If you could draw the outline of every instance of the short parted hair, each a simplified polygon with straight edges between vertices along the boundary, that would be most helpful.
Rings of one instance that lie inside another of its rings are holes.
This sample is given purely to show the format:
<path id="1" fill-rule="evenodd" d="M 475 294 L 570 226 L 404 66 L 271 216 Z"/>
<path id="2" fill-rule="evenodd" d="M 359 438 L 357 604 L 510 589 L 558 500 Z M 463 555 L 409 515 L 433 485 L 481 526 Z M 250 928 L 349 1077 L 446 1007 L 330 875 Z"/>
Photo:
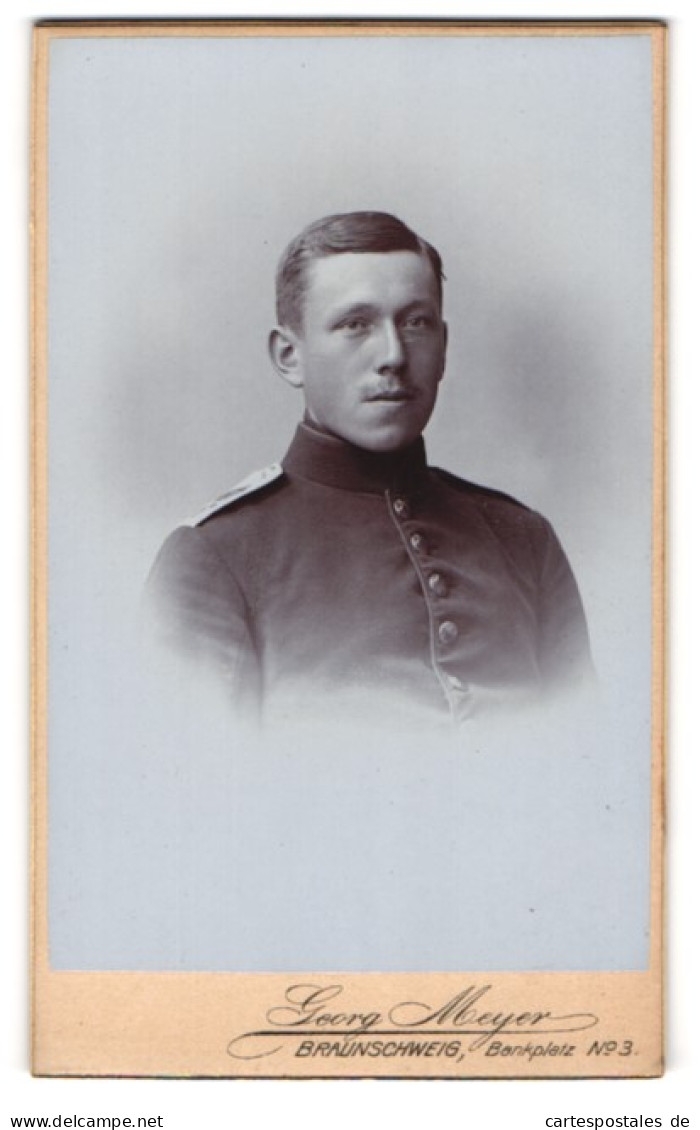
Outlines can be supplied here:
<path id="1" fill-rule="evenodd" d="M 348 252 L 363 253 L 401 251 L 406 250 L 425 255 L 429 261 L 435 276 L 440 304 L 442 303 L 442 283 L 444 276 L 441 258 L 437 250 L 396 217 L 388 213 L 368 211 L 329 215 L 308 225 L 287 247 L 281 258 L 276 275 L 276 309 L 278 324 L 299 332 L 303 319 L 303 305 L 307 284 L 307 268 L 314 260 Z"/>

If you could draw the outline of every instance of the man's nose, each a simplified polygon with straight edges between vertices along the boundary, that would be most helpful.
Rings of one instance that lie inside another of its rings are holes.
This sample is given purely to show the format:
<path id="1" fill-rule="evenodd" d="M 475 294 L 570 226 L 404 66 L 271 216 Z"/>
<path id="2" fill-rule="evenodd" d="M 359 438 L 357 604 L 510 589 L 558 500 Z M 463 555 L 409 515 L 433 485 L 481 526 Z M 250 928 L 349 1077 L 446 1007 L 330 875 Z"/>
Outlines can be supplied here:
<path id="1" fill-rule="evenodd" d="M 405 346 L 399 330 L 393 321 L 388 321 L 383 325 L 377 367 L 379 371 L 388 370 L 399 370 L 404 367 L 406 360 Z"/>

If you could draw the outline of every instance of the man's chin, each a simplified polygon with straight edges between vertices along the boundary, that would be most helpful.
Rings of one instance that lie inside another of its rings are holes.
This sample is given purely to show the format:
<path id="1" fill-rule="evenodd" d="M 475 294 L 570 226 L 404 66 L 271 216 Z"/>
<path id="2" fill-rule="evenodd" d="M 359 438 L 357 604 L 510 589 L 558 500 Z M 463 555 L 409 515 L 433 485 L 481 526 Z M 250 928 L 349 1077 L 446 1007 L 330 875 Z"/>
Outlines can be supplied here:
<path id="1" fill-rule="evenodd" d="M 400 451 L 410 446 L 418 437 L 421 433 L 412 431 L 408 432 L 391 429 L 383 429 L 359 434 L 353 437 L 346 436 L 347 441 L 365 450 L 378 454 L 389 454 Z"/>
<path id="2" fill-rule="evenodd" d="M 420 436 L 422 429 L 388 422 L 369 427 L 345 428 L 340 429 L 331 427 L 314 419 L 308 412 L 304 421 L 315 430 L 366 451 L 378 454 L 387 454 L 400 451 L 408 447 Z"/>

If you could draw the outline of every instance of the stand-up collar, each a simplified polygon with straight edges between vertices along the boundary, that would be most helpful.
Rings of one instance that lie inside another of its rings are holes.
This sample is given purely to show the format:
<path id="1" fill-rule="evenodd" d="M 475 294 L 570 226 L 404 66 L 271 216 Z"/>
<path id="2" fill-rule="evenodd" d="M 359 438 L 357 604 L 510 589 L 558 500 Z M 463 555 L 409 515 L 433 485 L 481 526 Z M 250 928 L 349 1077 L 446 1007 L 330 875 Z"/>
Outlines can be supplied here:
<path id="1" fill-rule="evenodd" d="M 408 447 L 398 452 L 376 453 L 359 448 L 343 440 L 319 431 L 305 423 L 300 423 L 282 465 L 288 474 L 340 489 L 381 493 L 387 489 L 400 490 L 416 489 L 424 479 L 427 472 L 424 442 L 421 436 Z"/>

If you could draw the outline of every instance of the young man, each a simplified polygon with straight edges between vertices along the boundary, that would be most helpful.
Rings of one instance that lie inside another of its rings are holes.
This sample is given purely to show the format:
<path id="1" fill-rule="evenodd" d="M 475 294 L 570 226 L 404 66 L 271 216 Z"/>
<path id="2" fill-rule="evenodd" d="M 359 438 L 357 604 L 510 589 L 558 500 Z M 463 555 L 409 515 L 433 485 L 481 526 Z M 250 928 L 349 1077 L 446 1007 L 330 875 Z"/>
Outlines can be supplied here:
<path id="1" fill-rule="evenodd" d="M 465 723 L 483 713 L 532 702 L 584 681 L 591 672 L 587 633 L 579 592 L 565 556 L 547 520 L 505 495 L 466 482 L 426 464 L 422 432 L 433 411 L 445 363 L 447 328 L 442 318 L 442 263 L 437 251 L 392 215 L 368 212 L 329 216 L 307 227 L 285 250 L 277 275 L 277 327 L 270 335 L 270 356 L 278 373 L 303 393 L 306 413 L 282 462 L 254 474 L 167 540 L 149 578 L 149 592 L 161 635 L 201 663 L 213 664 L 240 710 L 257 712 L 279 724 L 305 717 L 396 723 L 445 720 Z"/>

